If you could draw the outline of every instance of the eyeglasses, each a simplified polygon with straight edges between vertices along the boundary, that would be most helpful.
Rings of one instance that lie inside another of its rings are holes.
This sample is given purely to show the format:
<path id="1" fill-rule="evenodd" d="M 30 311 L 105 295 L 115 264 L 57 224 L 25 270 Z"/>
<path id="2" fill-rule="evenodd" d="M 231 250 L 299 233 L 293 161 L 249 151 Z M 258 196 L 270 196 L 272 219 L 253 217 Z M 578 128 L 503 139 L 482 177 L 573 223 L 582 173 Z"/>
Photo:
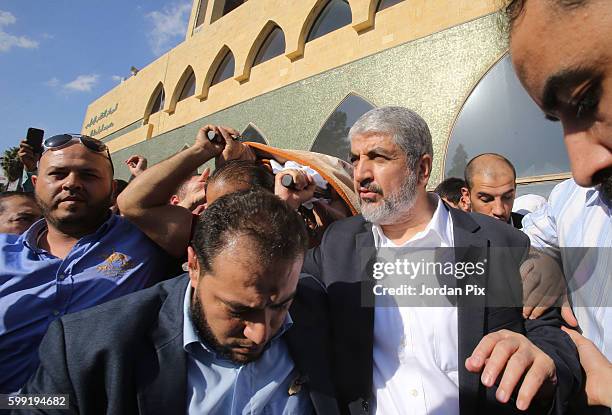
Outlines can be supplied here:
<path id="1" fill-rule="evenodd" d="M 65 147 L 75 142 L 79 142 L 91 151 L 98 153 L 105 153 L 111 164 L 112 170 L 114 174 L 114 168 L 108 147 L 101 141 L 86 135 L 76 134 L 60 134 L 48 138 L 43 141 L 43 154 L 49 150 L 57 150 Z"/>

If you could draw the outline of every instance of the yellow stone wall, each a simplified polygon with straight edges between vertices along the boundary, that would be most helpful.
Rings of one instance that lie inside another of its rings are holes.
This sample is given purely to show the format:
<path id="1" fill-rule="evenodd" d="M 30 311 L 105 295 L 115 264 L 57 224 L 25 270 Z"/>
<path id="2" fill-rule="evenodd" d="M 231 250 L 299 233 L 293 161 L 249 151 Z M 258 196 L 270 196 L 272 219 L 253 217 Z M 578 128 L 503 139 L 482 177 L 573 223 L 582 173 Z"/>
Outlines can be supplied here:
<path id="1" fill-rule="evenodd" d="M 106 126 L 113 125 L 97 134 L 96 138 L 103 138 L 143 119 L 147 107 L 157 86 L 163 83 L 166 97 L 164 111 L 151 115 L 146 124 L 107 142 L 114 152 L 185 125 L 197 119 L 265 93 L 409 41 L 425 37 L 443 30 L 494 12 L 498 3 L 494 0 L 407 0 L 374 14 L 378 0 L 349 0 L 352 13 L 352 24 L 305 44 L 305 40 L 311 25 L 327 0 L 251 0 L 210 24 L 212 15 L 220 0 L 209 0 L 204 24 L 194 29 L 199 0 L 195 0 L 185 41 L 89 105 L 82 128 L 83 133 Z M 275 23 L 285 32 L 286 53 L 252 68 L 251 64 L 261 44 Z M 234 77 L 209 88 L 210 81 L 223 54 L 229 48 L 232 52 L 236 63 Z M 189 66 L 194 70 L 196 77 L 196 95 L 176 103 L 176 99 L 182 86 L 180 80 Z M 116 111 L 90 126 L 92 118 L 116 107 Z"/>

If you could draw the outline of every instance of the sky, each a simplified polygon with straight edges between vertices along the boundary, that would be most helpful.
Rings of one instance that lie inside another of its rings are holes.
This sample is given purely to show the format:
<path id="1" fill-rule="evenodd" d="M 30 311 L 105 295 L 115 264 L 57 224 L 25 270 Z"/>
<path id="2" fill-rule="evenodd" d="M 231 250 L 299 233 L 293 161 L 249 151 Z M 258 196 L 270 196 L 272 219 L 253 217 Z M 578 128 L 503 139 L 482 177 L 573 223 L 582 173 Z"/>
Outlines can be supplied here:
<path id="1" fill-rule="evenodd" d="M 192 0 L 0 0 L 0 155 L 7 147 L 16 146 L 26 134 L 29 127 L 45 129 L 45 137 L 63 133 L 79 133 L 88 104 L 117 85 L 123 77 L 129 77 L 131 66 L 142 68 L 184 40 L 192 4 Z"/>

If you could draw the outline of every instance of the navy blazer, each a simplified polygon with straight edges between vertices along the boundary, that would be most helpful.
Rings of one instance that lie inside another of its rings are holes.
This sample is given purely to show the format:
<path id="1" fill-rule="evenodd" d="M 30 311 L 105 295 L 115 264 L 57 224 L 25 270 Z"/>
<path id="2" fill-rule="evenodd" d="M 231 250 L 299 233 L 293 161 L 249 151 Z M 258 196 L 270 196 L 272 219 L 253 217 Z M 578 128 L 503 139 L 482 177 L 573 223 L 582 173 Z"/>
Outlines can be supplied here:
<path id="1" fill-rule="evenodd" d="M 183 347 L 183 301 L 189 279 L 186 274 L 147 289 L 81 312 L 67 315 L 52 323 L 40 346 L 41 365 L 21 392 L 31 394 L 69 394 L 71 413 L 116 415 L 125 414 L 184 414 L 186 410 L 186 388 L 187 378 L 186 357 Z M 316 413 L 325 415 L 339 413 L 329 369 L 330 361 L 328 336 L 329 331 L 325 293 L 319 282 L 312 278 L 301 278 L 290 311 L 294 323 L 284 336 L 297 369 L 303 377 Z M 68 414 L 65 410 L 44 413 Z"/>
<path id="2" fill-rule="evenodd" d="M 481 214 L 469 214 L 456 209 L 450 209 L 453 225 L 456 261 L 478 261 L 494 247 L 512 248 L 496 250 L 496 254 L 505 257 L 488 263 L 484 283 L 490 289 L 495 285 L 498 293 L 506 290 L 514 306 L 489 307 L 487 297 L 458 298 L 458 338 L 459 401 L 461 415 L 519 413 L 512 401 L 504 406 L 495 400 L 495 388 L 486 388 L 481 384 L 479 375 L 468 372 L 463 364 L 485 334 L 506 329 L 524 334 L 555 361 L 558 381 L 553 405 L 554 413 L 563 414 L 570 398 L 578 391 L 582 380 L 581 369 L 574 344 L 560 328 L 561 322 L 559 309 L 552 309 L 540 319 L 533 321 L 524 321 L 521 308 L 514 305 L 522 303 L 522 286 L 518 267 L 528 252 L 529 240 L 526 235 L 503 222 Z M 368 414 L 372 392 L 374 307 L 362 307 L 362 296 L 372 295 L 371 265 L 376 256 L 371 224 L 360 215 L 331 224 L 325 233 L 320 246 L 308 252 L 303 271 L 320 279 L 327 287 L 332 329 L 334 373 L 338 400 L 343 414 Z M 457 283 L 468 283 L 466 278 Z M 532 402 L 532 413 L 537 413 Z"/>

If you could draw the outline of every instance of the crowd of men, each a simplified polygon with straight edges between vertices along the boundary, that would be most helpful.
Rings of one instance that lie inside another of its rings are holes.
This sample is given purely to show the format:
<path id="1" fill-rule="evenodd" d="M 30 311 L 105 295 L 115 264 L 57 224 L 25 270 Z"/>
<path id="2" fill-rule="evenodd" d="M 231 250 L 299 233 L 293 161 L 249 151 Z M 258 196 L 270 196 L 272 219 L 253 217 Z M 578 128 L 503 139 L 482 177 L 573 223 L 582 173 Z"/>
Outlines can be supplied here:
<path id="1" fill-rule="evenodd" d="M 516 170 L 502 154 L 480 154 L 468 162 L 463 178 L 448 178 L 429 193 L 433 156 L 431 133 L 424 119 L 406 107 L 379 107 L 366 113 L 350 128 L 348 162 L 319 163 L 316 159 L 262 156 L 262 147 L 242 143 L 233 128 L 209 125 L 200 128 L 192 146 L 153 166 L 138 154 L 125 161 L 133 178 L 119 190 L 107 145 L 88 136 L 64 134 L 45 139 L 41 153 L 22 142 L 20 154 L 35 192 L 5 192 L 0 197 L 0 395 L 67 394 L 65 409 L 29 409 L 39 413 L 172 414 L 489 414 L 536 413 L 573 414 L 608 413 L 612 404 L 612 320 L 609 301 L 612 264 L 612 5 L 606 0 L 513 0 L 507 8 L 513 65 L 526 90 L 547 116 L 562 122 L 573 178 L 556 186 L 547 200 L 531 196 L 522 200 L 522 213 L 512 211 L 517 198 Z M 444 256 L 455 271 L 484 264 L 481 274 L 444 279 L 439 272 L 430 288 L 440 294 L 434 303 L 421 294 L 416 302 L 404 303 L 411 288 L 388 285 L 372 273 L 387 254 L 403 255 L 407 252 Z M 216 169 L 197 170 L 213 160 Z"/>

